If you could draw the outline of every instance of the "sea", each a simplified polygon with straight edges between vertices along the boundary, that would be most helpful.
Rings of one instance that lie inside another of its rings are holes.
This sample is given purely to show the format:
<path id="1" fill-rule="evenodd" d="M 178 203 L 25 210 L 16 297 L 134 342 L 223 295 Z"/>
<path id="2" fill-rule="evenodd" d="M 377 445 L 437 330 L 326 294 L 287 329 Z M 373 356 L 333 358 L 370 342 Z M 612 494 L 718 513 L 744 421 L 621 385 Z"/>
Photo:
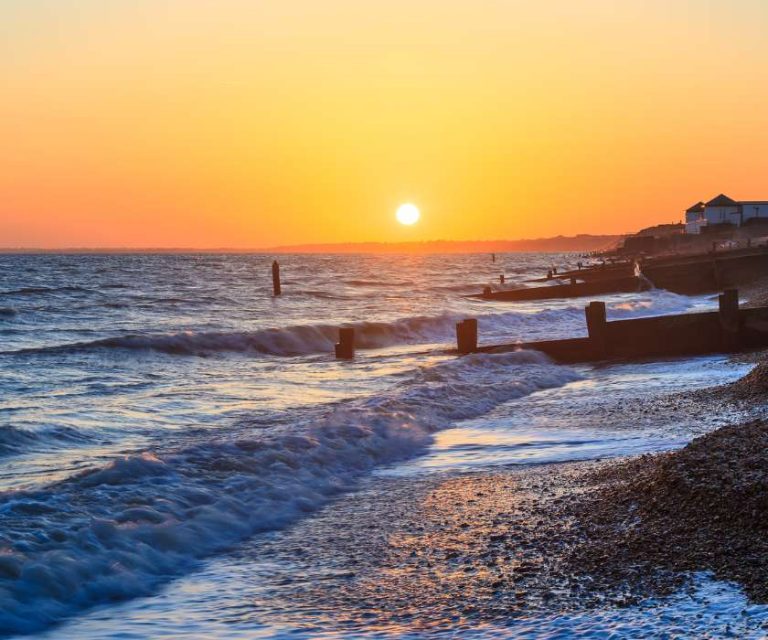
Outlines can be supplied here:
<path id="1" fill-rule="evenodd" d="M 415 626 L 380 627 L 361 612 L 346 611 L 343 622 L 321 607 L 283 616 L 267 575 L 305 581 L 300 564 L 264 551 L 363 489 L 383 502 L 393 481 L 417 484 L 435 477 L 637 454 L 678 448 L 700 433 L 739 418 L 728 413 L 660 412 L 642 409 L 674 392 L 723 384 L 741 377 L 751 366 L 719 356 L 632 363 L 563 366 L 529 350 L 456 357 L 455 324 L 466 317 L 478 318 L 480 344 L 512 343 L 586 335 L 583 299 L 504 303 L 468 297 L 485 288 L 528 286 L 554 265 L 563 270 L 585 259 L 575 254 L 421 255 L 280 255 L 283 295 L 272 296 L 271 254 L 139 254 L 0 254 L 0 637 L 55 638 L 480 638 L 765 637 L 766 608 L 749 604 L 737 587 L 699 575 L 695 589 L 637 607 L 519 616 L 507 624 L 464 623 L 460 632 L 447 623 L 426 631 Z M 605 295 L 609 320 L 713 309 L 717 303 L 711 296 L 688 297 L 653 288 L 642 293 Z M 339 327 L 354 327 L 358 352 L 351 362 L 333 358 Z M 301 552 L 323 557 L 322 545 Z"/>

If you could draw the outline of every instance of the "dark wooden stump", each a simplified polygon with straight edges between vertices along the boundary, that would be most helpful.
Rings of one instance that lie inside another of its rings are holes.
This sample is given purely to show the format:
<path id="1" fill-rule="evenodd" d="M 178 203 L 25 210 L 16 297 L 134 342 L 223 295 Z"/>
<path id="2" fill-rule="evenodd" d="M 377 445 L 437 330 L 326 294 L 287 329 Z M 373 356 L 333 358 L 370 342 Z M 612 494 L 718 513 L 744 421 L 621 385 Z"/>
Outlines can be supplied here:
<path id="1" fill-rule="evenodd" d="M 476 319 L 466 319 L 456 324 L 457 346 L 460 354 L 468 354 L 477 351 L 478 335 L 478 327 Z"/>
<path id="2" fill-rule="evenodd" d="M 607 328 L 607 323 L 606 306 L 604 302 L 598 301 L 592 301 L 585 309 L 587 327 L 590 341 L 596 358 L 606 358 L 609 354 Z"/>
<path id="3" fill-rule="evenodd" d="M 734 289 L 729 289 L 720 294 L 718 299 L 719 303 L 719 315 L 723 348 L 727 351 L 734 351 L 740 349 L 740 319 L 738 290 Z"/>
<path id="4" fill-rule="evenodd" d="M 339 328 L 339 342 L 335 346 L 335 355 L 337 359 L 353 359 L 355 354 L 354 339 L 354 328 Z"/>
<path id="5" fill-rule="evenodd" d="M 281 296 L 280 268 L 279 263 L 275 260 L 272 264 L 273 296 Z"/>

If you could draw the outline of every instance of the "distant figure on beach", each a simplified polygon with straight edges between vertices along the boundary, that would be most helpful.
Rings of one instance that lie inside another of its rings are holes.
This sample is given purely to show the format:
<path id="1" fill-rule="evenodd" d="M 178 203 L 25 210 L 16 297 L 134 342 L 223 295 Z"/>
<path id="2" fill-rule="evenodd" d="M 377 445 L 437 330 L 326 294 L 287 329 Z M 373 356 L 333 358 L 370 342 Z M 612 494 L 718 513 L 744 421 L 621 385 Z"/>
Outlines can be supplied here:
<path id="1" fill-rule="evenodd" d="M 553 273 L 551 269 L 547 271 L 547 280 L 551 280 L 553 277 Z"/>

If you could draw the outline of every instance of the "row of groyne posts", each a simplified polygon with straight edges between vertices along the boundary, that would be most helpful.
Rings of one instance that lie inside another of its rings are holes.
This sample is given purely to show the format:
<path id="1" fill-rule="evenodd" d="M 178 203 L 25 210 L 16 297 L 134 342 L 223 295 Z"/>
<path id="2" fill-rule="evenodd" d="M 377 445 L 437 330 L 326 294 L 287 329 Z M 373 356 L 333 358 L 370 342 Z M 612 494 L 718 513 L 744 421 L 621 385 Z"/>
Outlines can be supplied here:
<path id="1" fill-rule="evenodd" d="M 737 351 L 746 347 L 768 346 L 768 308 L 740 309 L 738 291 L 730 288 L 718 296 L 718 311 L 619 320 L 608 322 L 606 304 L 603 300 L 590 302 L 584 309 L 588 337 L 478 346 L 478 318 L 468 318 L 456 323 L 457 352 L 461 355 L 476 353 L 499 353 L 526 349 L 540 351 L 559 363 L 592 362 L 610 359 L 633 359 L 653 357 L 668 357 Z M 339 331 L 339 341 L 335 346 L 336 359 L 353 359 L 355 352 L 355 329 L 343 326 Z"/>
<path id="2" fill-rule="evenodd" d="M 480 352 L 504 352 L 521 349 L 537 350 L 560 362 L 581 362 L 598 361 L 612 358 L 631 359 L 654 357 L 667 357 L 736 351 L 741 349 L 768 345 L 768 308 L 740 309 L 738 290 L 728 289 L 718 296 L 718 311 L 626 319 L 608 322 L 605 301 L 592 301 L 584 309 L 588 337 L 509 344 L 478 346 L 478 323 L 476 318 L 465 319 L 456 325 L 457 348 L 460 354 Z"/>
<path id="3" fill-rule="evenodd" d="M 525 349 L 541 351 L 557 362 L 585 362 L 616 358 L 635 358 L 689 355 L 736 351 L 743 348 L 768 346 L 768 307 L 747 309 L 740 309 L 738 290 L 728 289 L 718 296 L 718 311 L 607 321 L 606 302 L 592 301 L 584 308 L 588 338 L 573 338 L 525 343 L 521 342 L 478 346 L 478 319 L 468 318 L 456 323 L 457 352 L 462 355 L 479 352 L 501 352 Z M 335 356 L 339 359 L 353 359 L 355 354 L 355 330 L 351 327 L 340 327 L 339 342 L 335 344 Z M 273 291 L 275 296 L 281 295 L 280 268 L 278 261 L 272 263 Z"/>

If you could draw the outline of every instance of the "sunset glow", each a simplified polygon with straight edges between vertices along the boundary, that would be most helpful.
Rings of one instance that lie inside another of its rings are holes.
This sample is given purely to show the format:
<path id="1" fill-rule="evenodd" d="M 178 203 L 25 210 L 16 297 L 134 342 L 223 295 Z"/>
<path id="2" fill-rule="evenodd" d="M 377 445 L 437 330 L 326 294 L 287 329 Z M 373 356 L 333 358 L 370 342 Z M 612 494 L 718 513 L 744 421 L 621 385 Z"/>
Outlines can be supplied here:
<path id="1" fill-rule="evenodd" d="M 445 3 L 432 0 L 362 3 L 345 0 L 252 3 L 244 0 L 94 1 L 5 0 L 0 8 L 0 134 L 6 151 L 0 158 L 0 244 L 7 246 L 261 247 L 306 242 L 494 239 L 631 231 L 650 224 L 678 221 L 692 201 L 721 192 L 744 199 L 765 197 L 768 154 L 750 152 L 768 145 L 768 85 L 763 81 L 768 44 L 763 32 L 768 4 L 749 0 L 734 2 L 555 0 L 546 3 L 510 2 Z M 413 192 L 439 214 L 408 230 L 392 223 L 392 211 Z"/>
<path id="2" fill-rule="evenodd" d="M 396 213 L 396 217 L 399 223 L 409 226 L 418 222 L 420 218 L 420 211 L 415 205 L 408 203 L 400 206 Z"/>
<path id="3" fill-rule="evenodd" d="M 638 637 L 753 638 L 768 628 L 768 551 L 762 526 L 768 517 L 768 183 L 768 0 L 0 0 L 0 639 L 192 638 L 401 640 Z"/>

